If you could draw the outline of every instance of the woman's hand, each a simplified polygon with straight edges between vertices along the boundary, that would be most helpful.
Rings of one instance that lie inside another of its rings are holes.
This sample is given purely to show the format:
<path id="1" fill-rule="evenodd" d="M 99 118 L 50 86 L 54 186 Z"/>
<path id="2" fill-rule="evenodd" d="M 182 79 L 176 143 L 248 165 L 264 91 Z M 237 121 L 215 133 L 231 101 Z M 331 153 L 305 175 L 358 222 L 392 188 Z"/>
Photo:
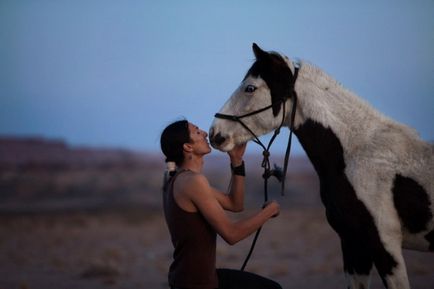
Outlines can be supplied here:
<path id="1" fill-rule="evenodd" d="M 265 203 L 264 202 L 263 208 L 264 210 L 268 210 L 270 213 L 272 218 L 273 218 L 277 217 L 280 213 L 280 206 L 277 202 L 273 200 L 274 201 L 269 201 Z"/>
<path id="2" fill-rule="evenodd" d="M 228 151 L 228 154 L 230 158 L 231 162 L 231 164 L 235 167 L 241 165 L 243 160 L 243 156 L 245 152 L 247 144 L 245 142 L 244 144 L 240 144 L 235 146 L 232 150 Z"/>

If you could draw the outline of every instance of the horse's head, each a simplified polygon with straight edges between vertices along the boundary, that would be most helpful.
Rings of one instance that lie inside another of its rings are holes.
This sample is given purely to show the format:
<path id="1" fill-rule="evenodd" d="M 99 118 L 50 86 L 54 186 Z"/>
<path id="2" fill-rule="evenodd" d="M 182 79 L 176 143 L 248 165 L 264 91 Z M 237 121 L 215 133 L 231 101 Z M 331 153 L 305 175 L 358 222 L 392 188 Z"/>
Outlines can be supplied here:
<path id="1" fill-rule="evenodd" d="M 290 108 L 289 104 L 293 89 L 293 74 L 291 70 L 293 67 L 286 57 L 274 52 L 265 52 L 254 43 L 253 50 L 256 60 L 250 68 L 240 85 L 220 110 L 218 114 L 237 116 L 243 116 L 242 121 L 248 128 L 258 136 L 268 133 L 278 127 L 286 116 L 282 115 L 284 112 L 282 108 L 283 104 Z M 236 121 L 225 118 L 216 117 L 213 122 L 209 134 L 212 146 L 223 151 L 228 151 L 238 144 L 244 143 L 252 139 L 253 135 L 243 125 Z M 248 116 L 245 115 L 266 107 L 270 105 L 270 108 Z"/>

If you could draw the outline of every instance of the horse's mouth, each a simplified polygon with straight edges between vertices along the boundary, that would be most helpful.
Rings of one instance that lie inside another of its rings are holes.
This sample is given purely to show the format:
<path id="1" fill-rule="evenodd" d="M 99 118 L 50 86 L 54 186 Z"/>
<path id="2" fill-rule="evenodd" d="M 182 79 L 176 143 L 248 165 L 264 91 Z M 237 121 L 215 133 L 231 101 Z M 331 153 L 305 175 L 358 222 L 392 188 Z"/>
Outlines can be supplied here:
<path id="1" fill-rule="evenodd" d="M 237 145 L 244 144 L 250 141 L 253 138 L 245 137 L 239 137 L 241 136 L 236 137 L 232 135 L 226 135 L 222 136 L 220 133 L 216 133 L 218 134 L 213 135 L 209 138 L 210 142 L 210 144 L 213 148 L 223 152 L 227 152 L 231 150 Z M 211 129 L 210 133 L 214 132 Z"/>
<path id="2" fill-rule="evenodd" d="M 224 152 L 230 151 L 234 146 L 233 142 L 229 139 L 231 138 L 227 138 L 222 141 L 216 141 L 213 139 L 210 140 L 210 143 L 213 148 L 221 151 Z"/>
<path id="3" fill-rule="evenodd" d="M 221 151 L 225 152 L 228 151 L 223 148 L 225 148 L 225 144 L 217 144 L 214 142 L 210 142 L 210 144 L 213 148 Z"/>

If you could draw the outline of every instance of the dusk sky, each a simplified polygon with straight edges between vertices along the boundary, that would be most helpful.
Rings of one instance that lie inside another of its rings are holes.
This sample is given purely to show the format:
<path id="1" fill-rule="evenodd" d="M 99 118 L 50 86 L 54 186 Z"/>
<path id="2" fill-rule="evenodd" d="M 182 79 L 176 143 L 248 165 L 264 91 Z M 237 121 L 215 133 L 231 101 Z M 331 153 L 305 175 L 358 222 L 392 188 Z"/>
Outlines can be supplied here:
<path id="1" fill-rule="evenodd" d="M 159 152 L 159 137 L 163 128 L 172 121 L 185 117 L 207 131 L 215 114 L 239 84 L 254 59 L 251 49 L 252 42 L 256 42 L 265 50 L 275 50 L 288 56 L 304 59 L 320 67 L 387 116 L 415 128 L 425 140 L 434 141 L 434 0 L 379 1 L 173 1 L 49 0 L 0 0 L 0 135 L 39 136 L 64 140 L 73 145 L 116 147 Z M 286 135 L 279 140 L 276 149 L 283 153 Z M 259 148 L 251 144 L 248 150 L 260 153 Z M 295 150 L 301 152 L 298 143 Z"/>

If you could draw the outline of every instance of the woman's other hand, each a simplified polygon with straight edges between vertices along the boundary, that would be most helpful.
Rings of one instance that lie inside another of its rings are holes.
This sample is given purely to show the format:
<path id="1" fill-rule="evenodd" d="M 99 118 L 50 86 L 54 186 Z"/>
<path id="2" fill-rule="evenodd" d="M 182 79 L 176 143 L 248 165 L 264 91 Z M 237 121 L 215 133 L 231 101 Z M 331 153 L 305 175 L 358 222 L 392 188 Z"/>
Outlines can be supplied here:
<path id="1" fill-rule="evenodd" d="M 228 154 L 230 158 L 231 162 L 231 164 L 235 167 L 241 165 L 241 164 L 243 160 L 243 156 L 245 152 L 247 144 L 245 143 L 243 144 L 239 144 L 235 146 L 232 150 L 228 151 Z"/>

